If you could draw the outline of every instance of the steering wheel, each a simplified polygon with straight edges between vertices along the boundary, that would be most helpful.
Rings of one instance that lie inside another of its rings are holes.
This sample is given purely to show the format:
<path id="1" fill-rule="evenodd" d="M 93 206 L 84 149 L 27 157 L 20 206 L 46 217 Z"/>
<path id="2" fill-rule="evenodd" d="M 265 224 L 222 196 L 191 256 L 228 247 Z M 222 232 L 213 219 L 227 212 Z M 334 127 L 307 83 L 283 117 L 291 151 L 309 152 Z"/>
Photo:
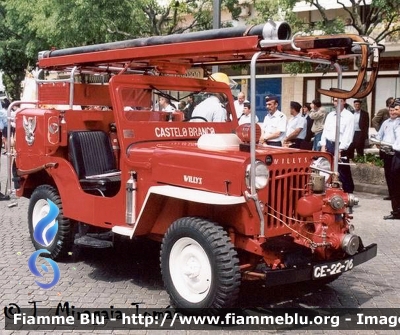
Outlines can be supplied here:
<path id="1" fill-rule="evenodd" d="M 193 119 L 198 119 L 202 120 L 206 122 L 208 122 L 208 121 L 205 117 L 199 116 L 194 116 L 190 117 L 188 120 L 184 120 L 187 122 Z"/>

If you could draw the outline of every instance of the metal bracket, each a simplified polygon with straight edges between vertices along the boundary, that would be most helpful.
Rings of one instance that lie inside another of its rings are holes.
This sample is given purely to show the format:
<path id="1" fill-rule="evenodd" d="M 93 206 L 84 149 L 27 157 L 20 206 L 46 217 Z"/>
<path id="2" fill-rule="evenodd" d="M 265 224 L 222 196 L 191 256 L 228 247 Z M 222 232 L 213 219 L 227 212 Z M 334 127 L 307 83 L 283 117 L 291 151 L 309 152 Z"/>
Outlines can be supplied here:
<path id="1" fill-rule="evenodd" d="M 352 39 L 354 44 L 357 44 L 361 49 L 361 63 L 359 73 L 356 82 L 351 90 L 345 90 L 337 88 L 332 88 L 328 90 L 324 89 L 316 89 L 320 93 L 332 97 L 336 97 L 341 99 L 356 98 L 362 98 L 369 94 L 373 87 L 375 83 L 378 71 L 379 57 L 380 49 L 376 46 L 374 46 L 374 42 L 367 37 L 360 36 L 356 35 L 343 35 Z M 373 43 L 372 47 L 374 48 L 373 56 L 373 60 L 371 66 L 371 73 L 370 80 L 365 84 L 364 79 L 367 77 L 369 68 L 368 67 L 368 63 L 370 59 L 369 55 L 369 51 L 371 47 L 369 42 Z M 362 88 L 364 84 L 365 86 L 364 90 Z"/>

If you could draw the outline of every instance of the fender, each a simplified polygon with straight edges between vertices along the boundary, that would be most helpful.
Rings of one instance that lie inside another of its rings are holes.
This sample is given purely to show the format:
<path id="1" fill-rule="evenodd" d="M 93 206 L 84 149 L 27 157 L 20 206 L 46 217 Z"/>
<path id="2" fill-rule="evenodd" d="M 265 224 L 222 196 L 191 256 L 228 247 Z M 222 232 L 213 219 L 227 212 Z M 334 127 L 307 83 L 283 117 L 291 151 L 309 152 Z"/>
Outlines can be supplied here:
<path id="1" fill-rule="evenodd" d="M 185 188 L 181 187 L 167 185 L 165 186 L 154 186 L 149 188 L 146 198 L 146 202 L 150 194 L 152 193 L 190 201 L 207 204 L 224 205 L 232 205 L 236 204 L 245 203 L 246 201 L 244 196 L 231 196 L 222 194 L 218 194 L 210 192 Z M 139 220 L 140 218 L 141 212 L 139 215 Z"/>
<path id="2" fill-rule="evenodd" d="M 50 162 L 43 165 L 39 166 L 38 167 L 26 170 L 16 169 L 16 172 L 17 176 L 21 177 L 22 176 L 35 173 L 49 168 L 57 168 L 58 164 L 59 163 Z"/>
<path id="3" fill-rule="evenodd" d="M 234 205 L 241 204 L 246 202 L 245 196 L 232 196 L 204 191 L 184 188 L 175 186 L 166 185 L 164 186 L 154 186 L 150 187 L 147 193 L 145 200 L 141 209 L 138 217 L 134 225 L 130 231 L 129 229 L 130 237 L 132 238 L 144 212 L 147 203 L 151 195 L 159 195 L 167 197 L 205 204 L 220 205 Z"/>

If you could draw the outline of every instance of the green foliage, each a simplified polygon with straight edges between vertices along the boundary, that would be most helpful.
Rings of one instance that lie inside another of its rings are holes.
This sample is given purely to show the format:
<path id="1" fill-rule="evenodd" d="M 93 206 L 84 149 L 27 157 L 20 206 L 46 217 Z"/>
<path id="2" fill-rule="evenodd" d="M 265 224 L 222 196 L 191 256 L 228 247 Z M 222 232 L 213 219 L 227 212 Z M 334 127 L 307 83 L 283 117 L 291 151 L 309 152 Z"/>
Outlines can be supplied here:
<path id="1" fill-rule="evenodd" d="M 213 0 L 192 0 L 182 1 L 172 0 L 163 4 L 156 0 L 121 0 L 117 1 L 101 0 L 43 0 L 39 1 L 23 0 L 2 0 L 0 4 L 0 68 L 4 73 L 6 89 L 12 99 L 20 99 L 20 83 L 26 72 L 35 66 L 38 51 L 63 48 L 116 41 L 141 37 L 179 33 L 212 28 Z M 236 19 L 241 12 L 238 0 L 222 0 L 222 6 L 232 13 L 232 18 Z"/>
<path id="2" fill-rule="evenodd" d="M 31 4 L 27 1 L 23 0 L 16 2 L 10 0 L 0 1 L 0 68 L 3 72 L 3 81 L 9 96 L 13 99 L 19 99 L 21 91 L 20 84 L 25 75 L 25 71 L 36 64 L 37 50 L 43 45 L 42 42 L 29 27 L 32 22 L 32 17 L 29 11 Z M 21 11 L 25 11 L 26 15 L 21 15 Z"/>
<path id="3" fill-rule="evenodd" d="M 295 74 L 304 73 L 309 73 L 313 71 L 313 69 L 311 63 L 307 62 L 294 62 L 292 63 L 287 63 L 283 65 L 284 72 L 289 73 L 295 75 Z"/>
<path id="4" fill-rule="evenodd" d="M 232 15 L 232 19 L 237 20 L 242 11 L 242 6 L 246 6 L 245 2 L 241 5 L 240 6 L 237 0 L 223 0 L 222 3 L 223 7 L 227 9 L 231 14 Z"/>
<path id="5" fill-rule="evenodd" d="M 272 19 L 278 21 L 285 21 L 291 24 L 293 32 L 301 32 L 305 34 L 325 34 L 344 33 L 344 26 L 343 21 L 339 18 L 334 18 L 333 20 L 329 20 L 325 15 L 324 11 L 322 12 L 320 21 L 318 21 L 311 26 L 310 23 L 298 18 L 297 14 L 292 11 L 293 7 L 297 4 L 295 0 L 270 0 L 266 2 L 265 0 L 255 0 L 255 7 L 260 14 L 254 23 L 264 22 L 268 19 Z M 313 72 L 313 66 L 308 62 L 295 62 L 289 63 L 283 65 L 284 72 L 294 74 Z M 310 0 L 305 2 L 310 3 Z"/>
<path id="6" fill-rule="evenodd" d="M 372 0 L 370 6 L 366 6 L 364 1 L 350 1 L 351 6 L 346 7 L 344 1 L 336 0 L 336 2 L 344 12 L 343 17 L 337 17 L 332 21 L 327 18 L 325 9 L 322 5 L 320 0 L 304 0 L 306 4 L 312 5 L 316 7 L 321 18 L 320 22 L 323 29 L 326 33 L 335 33 L 344 28 L 344 21 L 349 19 L 352 26 L 359 35 L 374 36 L 375 40 L 379 42 L 395 33 L 400 31 L 400 26 L 395 24 L 398 20 L 400 13 L 400 0 Z M 292 9 L 296 1 L 292 0 L 280 0 Z"/>
<path id="7" fill-rule="evenodd" d="M 294 32 L 300 31 L 305 33 L 320 34 L 330 34 L 343 33 L 345 30 L 345 20 L 350 19 L 353 28 L 359 35 L 373 35 L 378 42 L 385 38 L 389 40 L 391 36 L 400 35 L 400 23 L 398 19 L 400 12 L 400 0 L 372 0 L 371 6 L 365 6 L 363 1 L 350 1 L 351 6 L 347 8 L 341 0 L 332 0 L 340 5 L 345 14 L 343 17 L 336 17 L 331 19 L 327 16 L 325 8 L 322 5 L 320 0 L 304 0 L 304 2 L 317 8 L 319 19 L 311 25 L 310 22 L 300 20 L 292 10 L 298 1 L 294 0 L 255 0 L 255 7 L 259 13 L 256 23 L 271 18 L 275 20 L 284 20 L 290 23 Z M 293 74 L 310 72 L 312 68 L 301 63 L 293 63 L 284 65 L 285 71 Z"/>
<path id="8" fill-rule="evenodd" d="M 362 156 L 357 156 L 352 160 L 356 163 L 364 163 L 380 167 L 383 167 L 383 160 L 381 159 L 376 155 L 372 153 L 368 153 Z"/>

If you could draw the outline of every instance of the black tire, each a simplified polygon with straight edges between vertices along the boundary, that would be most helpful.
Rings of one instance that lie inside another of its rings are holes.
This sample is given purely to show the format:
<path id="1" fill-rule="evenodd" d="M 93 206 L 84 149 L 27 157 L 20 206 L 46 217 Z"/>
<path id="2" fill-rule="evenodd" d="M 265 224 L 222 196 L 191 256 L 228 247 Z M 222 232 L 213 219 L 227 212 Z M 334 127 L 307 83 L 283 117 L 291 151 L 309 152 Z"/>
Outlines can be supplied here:
<path id="1" fill-rule="evenodd" d="M 233 307 L 237 302 L 241 280 L 239 264 L 237 253 L 225 231 L 220 226 L 200 218 L 187 217 L 179 219 L 172 224 L 167 231 L 162 241 L 160 258 L 162 277 L 173 306 L 182 309 L 215 309 Z"/>
<path id="2" fill-rule="evenodd" d="M 45 249 L 52 254 L 43 253 L 44 257 L 49 257 L 55 260 L 59 260 L 67 256 L 68 252 L 72 250 L 73 242 L 73 226 L 70 220 L 63 215 L 63 208 L 60 196 L 55 188 L 49 185 L 41 185 L 35 189 L 31 196 L 28 211 L 28 221 L 30 236 L 33 244 L 36 250 Z M 58 214 L 56 218 L 58 221 L 58 229 L 53 239 L 44 245 L 38 243 L 34 237 L 34 231 L 40 219 L 45 218 L 49 211 L 49 204 L 48 199 L 55 204 L 58 210 Z"/>

